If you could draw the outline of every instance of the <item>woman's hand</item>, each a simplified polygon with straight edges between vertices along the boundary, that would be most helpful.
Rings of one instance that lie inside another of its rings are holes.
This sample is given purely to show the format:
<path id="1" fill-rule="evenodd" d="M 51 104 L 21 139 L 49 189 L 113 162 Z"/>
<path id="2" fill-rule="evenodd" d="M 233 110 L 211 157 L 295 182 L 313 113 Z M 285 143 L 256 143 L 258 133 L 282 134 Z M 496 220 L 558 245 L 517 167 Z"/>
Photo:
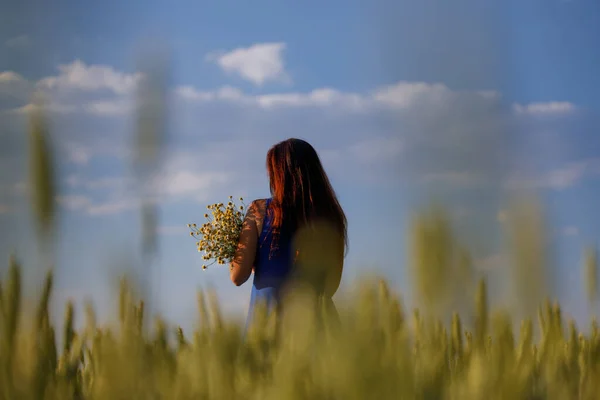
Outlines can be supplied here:
<path id="1" fill-rule="evenodd" d="M 257 213 L 255 202 L 252 202 L 248 209 L 243 223 L 242 230 L 235 255 L 230 265 L 230 279 L 237 287 L 246 282 L 250 276 L 254 271 L 254 264 L 258 240 Z"/>

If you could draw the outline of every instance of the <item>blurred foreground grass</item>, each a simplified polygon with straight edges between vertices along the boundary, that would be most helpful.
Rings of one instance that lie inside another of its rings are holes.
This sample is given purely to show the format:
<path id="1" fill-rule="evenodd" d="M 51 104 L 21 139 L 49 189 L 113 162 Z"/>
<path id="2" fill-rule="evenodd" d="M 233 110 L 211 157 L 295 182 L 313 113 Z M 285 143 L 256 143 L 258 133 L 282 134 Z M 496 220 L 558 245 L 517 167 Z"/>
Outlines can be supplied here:
<path id="1" fill-rule="evenodd" d="M 548 302 L 539 309 L 538 321 L 523 320 L 519 335 L 514 335 L 510 314 L 488 310 L 485 282 L 481 281 L 477 290 L 473 320 L 454 314 L 450 324 L 414 312 L 407 316 L 399 296 L 391 291 L 385 281 L 365 282 L 349 301 L 338 325 L 320 310 L 317 300 L 304 291 L 294 293 L 279 321 L 262 310 L 244 339 L 242 325 L 222 317 L 216 297 L 211 293 L 198 295 L 198 329 L 186 335 L 179 327 L 170 327 L 158 317 L 152 330 L 144 329 L 144 302 L 134 297 L 126 280 L 122 280 L 117 325 L 97 327 L 92 306 L 86 306 L 86 326 L 77 332 L 74 327 L 75 306 L 67 303 L 62 327 L 52 326 L 48 312 L 53 276 L 49 273 L 39 299 L 36 312 L 30 315 L 22 311 L 20 267 L 13 257 L 8 275 L 1 285 L 0 397 L 4 399 L 393 399 L 597 399 L 600 387 L 600 330 L 594 320 L 588 336 L 579 333 L 573 322 L 563 322 L 560 306 Z M 57 335 L 63 338 L 61 348 L 57 348 Z M 536 326 L 540 340 L 534 340 Z"/>

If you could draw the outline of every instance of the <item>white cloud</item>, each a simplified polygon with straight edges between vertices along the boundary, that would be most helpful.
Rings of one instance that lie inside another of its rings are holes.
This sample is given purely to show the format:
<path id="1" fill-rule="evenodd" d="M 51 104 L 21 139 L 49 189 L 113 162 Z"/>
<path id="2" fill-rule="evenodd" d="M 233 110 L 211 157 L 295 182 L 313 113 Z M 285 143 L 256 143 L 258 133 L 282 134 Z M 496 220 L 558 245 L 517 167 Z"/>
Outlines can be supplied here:
<path id="1" fill-rule="evenodd" d="M 395 108 L 407 108 L 419 101 L 425 99 L 430 102 L 440 102 L 445 100 L 452 93 L 449 88 L 442 84 L 432 84 L 420 82 L 401 82 L 383 87 L 373 93 L 374 100 L 383 104 L 391 106 Z M 487 93 L 482 95 L 482 97 L 488 97 Z"/>
<path id="2" fill-rule="evenodd" d="M 191 86 L 181 86 L 174 89 L 176 95 L 185 100 L 193 102 L 200 102 L 223 101 L 241 103 L 252 103 L 256 101 L 253 97 L 244 95 L 242 91 L 236 88 L 229 86 L 224 86 L 214 91 L 200 91 Z"/>
<path id="3" fill-rule="evenodd" d="M 3 100 L 10 108 L 4 110 L 15 114 L 26 114 L 37 109 L 38 105 L 31 102 L 31 97 L 35 90 L 47 100 L 44 105 L 46 111 L 57 114 L 83 112 L 91 115 L 108 117 L 126 115 L 132 113 L 134 103 L 133 92 L 144 75 L 140 73 L 126 73 L 105 65 L 88 65 L 78 59 L 69 64 L 58 66 L 59 74 L 55 76 L 50 76 L 35 82 L 31 82 L 13 71 L 0 72 L 0 108 Z"/>
<path id="4" fill-rule="evenodd" d="M 575 105 L 569 102 L 546 102 L 542 103 L 533 103 L 525 105 L 518 104 L 512 105 L 515 112 L 519 114 L 541 115 L 554 114 L 567 114 L 572 112 L 576 109 Z"/>
<path id="5" fill-rule="evenodd" d="M 213 91 L 202 91 L 190 86 L 180 86 L 174 89 L 176 95 L 181 99 L 198 103 L 216 101 L 225 101 L 259 107 L 264 109 L 275 110 L 282 108 L 295 108 L 334 107 L 354 111 L 366 111 L 373 109 L 389 108 L 394 109 L 407 109 L 418 106 L 427 107 L 445 104 L 460 97 L 461 93 L 453 91 L 443 84 L 431 84 L 420 82 L 399 82 L 399 83 L 383 86 L 370 93 L 364 94 L 340 91 L 329 87 L 318 88 L 305 93 L 299 92 L 288 92 L 272 94 L 248 95 L 236 88 L 225 86 Z M 485 101 L 497 101 L 498 96 L 492 96 L 487 92 L 466 93 L 462 96 L 474 96 Z"/>
<path id="6" fill-rule="evenodd" d="M 217 63 L 226 73 L 234 73 L 256 85 L 260 86 L 269 81 L 274 81 L 285 82 L 291 80 L 286 72 L 283 59 L 283 52 L 286 46 L 285 43 L 277 42 L 279 43 L 259 43 L 246 48 L 237 48 L 229 52 L 214 53 L 207 55 L 206 60 Z"/>
<path id="7" fill-rule="evenodd" d="M 59 75 L 45 78 L 39 81 L 38 85 L 44 88 L 55 89 L 76 89 L 85 91 L 108 90 L 121 95 L 131 93 L 135 88 L 142 76 L 140 73 L 126 73 L 118 71 L 111 67 L 106 65 L 88 65 L 78 59 L 71 63 L 58 66 Z"/>
<path id="8" fill-rule="evenodd" d="M 197 198 L 201 198 L 216 185 L 226 183 L 230 178 L 229 174 L 217 172 L 196 172 L 188 170 L 176 170 L 158 174 L 150 183 L 152 193 L 169 198 L 178 198 L 186 196 Z"/>
<path id="9" fill-rule="evenodd" d="M 20 36 L 13 37 L 6 40 L 5 43 L 6 46 L 12 48 L 23 48 L 28 46 L 32 43 L 28 35 L 18 35 Z"/>
<path id="10" fill-rule="evenodd" d="M 4 98 L 11 102 L 16 101 L 20 103 L 24 101 L 28 101 L 31 94 L 33 85 L 18 73 L 11 71 L 0 72 L 0 102 Z"/>
<path id="11" fill-rule="evenodd" d="M 12 71 L 3 71 L 5 72 L 0 72 L 0 83 L 16 82 L 20 82 L 24 81 L 24 78 L 20 75 Z"/>
<path id="12" fill-rule="evenodd" d="M 242 91 L 236 88 L 228 86 L 224 86 L 226 87 L 220 88 L 217 92 L 217 99 L 233 101 L 237 101 L 244 100 L 247 98 Z"/>
<path id="13" fill-rule="evenodd" d="M 104 116 L 117 116 L 126 115 L 131 113 L 133 109 L 133 105 L 131 100 L 129 99 L 118 98 L 118 99 L 99 101 L 94 101 L 89 103 L 84 106 L 84 110 L 88 113 L 93 115 Z"/>
<path id="14" fill-rule="evenodd" d="M 263 95 L 257 96 L 255 101 L 263 108 L 288 107 L 321 107 L 335 105 L 357 109 L 364 105 L 364 100 L 360 95 L 351 93 L 345 93 L 329 88 L 316 89 L 308 93 L 288 93 Z"/>
<path id="15" fill-rule="evenodd" d="M 291 108 L 321 107 L 334 106 L 356 109 L 366 106 L 369 99 L 354 93 L 346 93 L 330 88 L 322 88 L 313 90 L 307 93 L 300 93 L 296 92 L 259 95 L 254 96 L 245 94 L 238 89 L 230 86 L 225 86 L 214 91 L 200 91 L 191 86 L 180 86 L 175 89 L 175 94 L 182 99 L 192 102 L 200 102 L 223 101 L 249 105 L 250 106 L 257 106 L 264 109 Z"/>
<path id="16" fill-rule="evenodd" d="M 192 86 L 180 86 L 175 89 L 175 93 L 182 98 L 187 100 L 194 101 L 209 101 L 214 99 L 213 93 L 209 92 L 201 92 Z"/>

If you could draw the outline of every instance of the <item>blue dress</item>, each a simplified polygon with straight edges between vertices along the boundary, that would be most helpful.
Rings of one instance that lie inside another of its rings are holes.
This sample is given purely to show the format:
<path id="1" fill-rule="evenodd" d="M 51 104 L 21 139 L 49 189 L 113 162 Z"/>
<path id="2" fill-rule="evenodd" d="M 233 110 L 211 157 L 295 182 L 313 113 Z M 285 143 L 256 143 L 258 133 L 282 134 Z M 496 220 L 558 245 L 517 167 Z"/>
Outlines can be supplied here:
<path id="1" fill-rule="evenodd" d="M 279 303 L 282 286 L 286 283 L 291 276 L 294 256 L 292 247 L 293 233 L 282 228 L 278 238 L 276 248 L 272 249 L 271 245 L 272 235 L 272 215 L 268 212 L 272 199 L 266 199 L 266 211 L 263 223 L 262 230 L 259 237 L 254 265 L 255 269 L 248 314 L 246 324 L 246 331 L 253 318 L 255 308 L 261 301 L 265 302 L 269 311 L 272 311 Z M 336 309 L 331 298 L 321 298 L 325 301 L 327 309 L 332 312 L 336 320 L 338 318 Z"/>
<path id="2" fill-rule="evenodd" d="M 292 255 L 292 235 L 284 229 L 281 229 L 276 248 L 272 249 L 271 244 L 272 236 L 272 216 L 268 211 L 272 199 L 266 199 L 266 211 L 263 223 L 262 230 L 259 237 L 254 265 L 255 269 L 248 314 L 247 318 L 246 327 L 250 324 L 254 314 L 254 310 L 258 303 L 262 301 L 266 302 L 268 309 L 271 310 L 278 304 L 280 293 L 282 286 L 286 281 L 290 274 L 293 262 Z"/>

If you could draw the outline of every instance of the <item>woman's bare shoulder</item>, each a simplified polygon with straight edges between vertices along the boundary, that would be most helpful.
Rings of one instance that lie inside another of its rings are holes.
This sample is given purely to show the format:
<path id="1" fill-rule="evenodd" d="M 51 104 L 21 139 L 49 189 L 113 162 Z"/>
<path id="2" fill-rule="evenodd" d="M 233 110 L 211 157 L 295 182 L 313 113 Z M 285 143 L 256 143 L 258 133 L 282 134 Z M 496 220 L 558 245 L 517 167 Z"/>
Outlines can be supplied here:
<path id="1" fill-rule="evenodd" d="M 251 207 L 253 207 L 258 215 L 262 217 L 262 216 L 265 216 L 267 199 L 256 199 L 251 202 L 250 208 Z"/>
<path id="2" fill-rule="evenodd" d="M 266 207 L 267 199 L 256 199 L 251 202 L 250 209 L 251 212 L 254 217 L 254 220 L 256 224 L 259 235 L 262 230 L 263 222 L 266 212 Z"/>

